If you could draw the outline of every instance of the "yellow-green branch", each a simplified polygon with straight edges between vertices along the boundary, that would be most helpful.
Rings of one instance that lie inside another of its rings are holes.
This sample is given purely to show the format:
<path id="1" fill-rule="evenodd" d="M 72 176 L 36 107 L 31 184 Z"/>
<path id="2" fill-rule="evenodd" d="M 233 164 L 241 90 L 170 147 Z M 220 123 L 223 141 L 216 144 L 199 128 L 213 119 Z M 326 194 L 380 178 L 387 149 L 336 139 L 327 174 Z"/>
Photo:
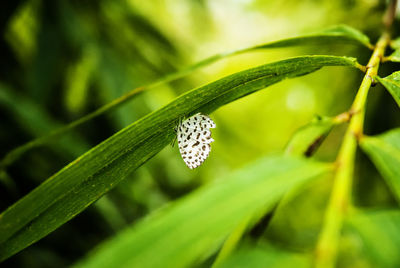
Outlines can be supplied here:
<path id="1" fill-rule="evenodd" d="M 357 147 L 357 141 L 363 133 L 363 127 L 365 111 L 365 106 L 369 90 L 373 82 L 372 78 L 377 74 L 379 66 L 384 55 L 385 50 L 390 41 L 389 35 L 385 32 L 379 40 L 367 66 L 367 70 L 350 110 L 353 113 L 336 161 L 337 167 L 332 191 L 325 217 L 323 226 L 317 246 L 316 250 L 315 267 L 326 268 L 333 268 L 335 263 L 344 216 L 348 210 L 351 199 L 351 191 L 354 167 L 355 156 Z"/>

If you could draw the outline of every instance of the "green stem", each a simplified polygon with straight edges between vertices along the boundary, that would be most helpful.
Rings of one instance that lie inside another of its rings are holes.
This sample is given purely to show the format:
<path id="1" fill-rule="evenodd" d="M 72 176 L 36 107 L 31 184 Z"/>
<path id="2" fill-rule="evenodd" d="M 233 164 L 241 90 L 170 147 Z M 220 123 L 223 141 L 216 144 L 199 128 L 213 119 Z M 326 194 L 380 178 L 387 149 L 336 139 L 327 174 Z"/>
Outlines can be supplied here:
<path id="1" fill-rule="evenodd" d="M 335 175 L 333 187 L 327 210 L 325 215 L 324 222 L 317 246 L 316 251 L 315 267 L 328 268 L 333 268 L 335 264 L 341 229 L 343 224 L 343 220 L 345 215 L 348 210 L 351 200 L 351 191 L 354 166 L 358 138 L 362 135 L 363 131 L 364 118 L 365 114 L 365 106 L 369 90 L 373 82 L 372 79 L 377 74 L 380 63 L 384 55 L 385 50 L 390 41 L 389 34 L 384 33 L 378 42 L 367 66 L 367 70 L 351 108 L 352 116 L 337 158 L 337 170 Z"/>

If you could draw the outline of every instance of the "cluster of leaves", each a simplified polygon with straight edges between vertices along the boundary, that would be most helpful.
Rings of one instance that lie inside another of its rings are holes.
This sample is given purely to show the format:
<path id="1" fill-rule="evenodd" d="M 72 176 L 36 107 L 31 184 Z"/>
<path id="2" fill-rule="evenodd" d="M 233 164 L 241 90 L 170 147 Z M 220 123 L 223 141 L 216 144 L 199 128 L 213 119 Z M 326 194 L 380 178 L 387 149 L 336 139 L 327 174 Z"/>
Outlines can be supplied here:
<path id="1" fill-rule="evenodd" d="M 263 216 L 274 210 L 277 204 L 285 195 L 318 178 L 326 177 L 335 172 L 334 165 L 309 159 L 323 140 L 335 126 L 346 121 L 345 116 L 319 118 L 297 131 L 287 146 L 285 155 L 278 155 L 263 157 L 214 183 L 209 184 L 159 210 L 100 245 L 96 250 L 76 264 L 77 267 L 187 267 L 213 261 L 215 267 L 250 266 L 255 267 L 261 263 L 275 267 L 287 267 L 297 265 L 308 268 L 313 260 L 310 253 L 301 254 L 277 249 L 266 245 L 243 240 L 239 248 L 238 243 L 247 231 L 257 224 Z M 174 128 L 178 119 L 200 112 L 208 114 L 231 102 L 281 81 L 306 75 L 328 66 L 345 66 L 365 71 L 365 67 L 359 64 L 355 58 L 333 56 L 313 55 L 292 58 L 267 64 L 239 72 L 185 93 L 163 107 L 146 115 L 81 155 L 0 214 L 0 259 L 4 260 L 46 236 L 80 213 L 119 183 L 127 176 L 159 152 L 174 139 Z M 381 267 L 394 267 L 400 263 L 396 250 L 400 245 L 400 233 L 398 227 L 400 216 L 399 210 L 371 212 L 356 209 L 348 218 L 346 227 L 362 239 L 369 261 Z M 211 57 L 185 70 L 166 77 L 155 83 L 164 83 L 183 76 L 196 69 L 228 56 L 261 49 L 306 45 L 323 45 L 350 42 L 373 49 L 368 37 L 353 28 L 341 25 L 313 34 L 278 41 Z M 375 136 L 365 136 L 360 139 L 361 148 L 366 152 L 383 176 L 396 199 L 400 201 L 400 128 Z M 400 71 L 383 78 L 374 76 L 390 93 L 400 106 Z M 378 236 L 386 242 L 384 248 L 375 245 L 374 241 Z M 396 42 L 393 42 L 394 53 L 387 60 L 396 61 L 397 49 Z M 103 113 L 125 101 L 123 100 L 100 111 Z M 14 160 L 6 157 L 3 164 Z M 4 103 L 9 95 L 4 95 Z"/>

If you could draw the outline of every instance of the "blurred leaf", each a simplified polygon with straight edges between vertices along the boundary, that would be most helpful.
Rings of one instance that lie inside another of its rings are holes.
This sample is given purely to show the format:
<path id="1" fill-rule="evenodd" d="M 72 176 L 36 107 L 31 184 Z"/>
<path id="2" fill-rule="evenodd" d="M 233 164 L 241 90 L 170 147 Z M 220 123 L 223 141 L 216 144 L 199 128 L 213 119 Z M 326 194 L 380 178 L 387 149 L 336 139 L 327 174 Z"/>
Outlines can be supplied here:
<path id="1" fill-rule="evenodd" d="M 374 46 L 370 42 L 368 36 L 367 36 L 355 29 L 345 25 L 338 25 L 310 34 L 289 38 L 283 39 L 276 41 L 269 42 L 264 44 L 258 45 L 251 47 L 223 53 L 217 54 L 202 61 L 194 65 L 192 68 L 198 68 L 212 63 L 218 60 L 222 59 L 226 57 L 254 51 L 261 49 L 278 48 L 289 47 L 293 46 L 316 45 L 333 45 L 338 43 L 349 42 L 357 43 L 362 44 L 370 48 Z"/>
<path id="2" fill-rule="evenodd" d="M 299 45 L 331 45 L 336 43 L 347 42 L 359 43 L 364 45 L 369 48 L 373 48 L 373 46 L 370 42 L 368 37 L 358 30 L 348 26 L 344 25 L 338 25 L 326 29 L 312 34 L 295 37 L 281 40 L 257 46 L 250 49 L 261 48 L 270 48 L 285 47 Z"/>
<path id="3" fill-rule="evenodd" d="M 352 40 L 357 41 L 369 47 L 373 46 L 370 42 L 369 37 L 367 36 L 363 33 L 356 29 L 346 25 L 341 24 L 343 25 L 339 25 L 335 26 L 329 28 L 324 31 L 326 34 L 330 34 L 333 36 L 341 36 L 345 37 L 349 40 Z"/>
<path id="4" fill-rule="evenodd" d="M 65 81 L 65 105 L 68 111 L 72 114 L 77 114 L 81 112 L 85 106 L 86 102 L 88 98 L 90 82 L 92 78 L 93 72 L 96 67 L 98 59 L 96 49 L 92 46 L 89 45 L 83 49 L 81 58 L 70 66 L 67 71 Z"/>
<path id="5" fill-rule="evenodd" d="M 33 136 L 38 136 L 53 129 L 60 127 L 62 124 L 53 118 L 44 110 L 38 105 L 22 95 L 16 93 L 7 86 L 0 83 L 0 104 L 7 109 L 8 109 L 20 126 Z M 62 155 L 68 155 L 71 159 L 75 158 L 86 151 L 90 149 L 89 144 L 80 136 L 75 133 L 70 133 L 62 138 L 61 141 L 50 147 Z M 112 214 L 113 218 L 113 223 L 108 219 L 111 225 L 115 222 L 121 222 L 120 215 L 118 215 L 115 208 L 111 202 L 105 195 L 95 205 L 99 212 L 107 215 Z M 14 184 L 16 182 L 11 179 L 5 171 L 0 171 L 0 180 L 10 188 L 15 187 Z"/>
<path id="6" fill-rule="evenodd" d="M 345 42 L 350 42 L 362 44 L 370 48 L 374 46 L 370 42 L 368 36 L 353 28 L 345 25 L 340 25 L 336 26 L 333 26 L 323 30 L 310 34 L 278 40 L 255 46 L 224 53 L 217 54 L 204 60 L 199 62 L 187 70 L 191 71 L 214 62 L 223 58 L 262 49 L 279 48 L 295 46 L 314 45 L 332 45 Z"/>
<path id="7" fill-rule="evenodd" d="M 335 124 L 333 118 L 325 117 L 317 117 L 310 123 L 298 129 L 288 143 L 285 150 L 287 154 L 292 155 L 298 155 L 311 156 L 316 150 Z"/>
<path id="8" fill-rule="evenodd" d="M 250 247 L 241 249 L 231 255 L 227 260 L 216 268 L 248 268 L 246 267 L 257 268 L 272 267 L 276 268 L 283 267 L 281 268 L 291 267 L 302 268 L 311 267 L 311 260 L 307 256 L 293 253 L 277 249 L 270 246 L 266 247 L 256 246 L 258 247 Z"/>
<path id="9" fill-rule="evenodd" d="M 386 58 L 389 60 L 395 62 L 400 62 L 400 49 L 396 49 L 391 55 Z"/>
<path id="10" fill-rule="evenodd" d="M 324 66 L 348 66 L 357 67 L 359 63 L 353 58 L 330 56 L 304 56 L 264 65 L 231 75 L 199 88 L 189 91 L 162 108 L 133 123 L 72 162 L 13 205 L 0 215 L 0 259 L 5 259 L 51 232 L 75 216 L 100 197 L 111 189 L 126 176 L 140 166 L 166 146 L 175 136 L 174 128 L 179 118 L 191 115 L 197 112 L 210 113 L 223 105 L 285 79 L 301 76 L 317 70 Z"/>
<path id="11" fill-rule="evenodd" d="M 263 158 L 214 183 L 205 186 L 146 219 L 100 246 L 94 253 L 77 265 L 79 267 L 188 267 L 218 245 L 243 219 L 247 218 L 257 211 L 273 204 L 289 189 L 305 182 L 318 175 L 329 170 L 329 166 L 301 159 L 277 156 Z"/>
<path id="12" fill-rule="evenodd" d="M 25 1 L 18 10 L 18 11 L 14 13 L 12 17 L 8 23 L 8 27 L 4 34 L 5 39 L 12 47 L 16 55 L 22 63 L 26 64 L 31 60 L 34 52 L 36 48 L 36 40 L 35 40 L 38 30 L 38 15 L 39 11 L 40 1 Z"/>
<path id="13" fill-rule="evenodd" d="M 247 217 L 248 218 L 243 218 L 241 222 L 233 229 L 225 240 L 215 259 L 211 268 L 219 267 L 220 263 L 224 262 L 226 258 L 232 254 L 232 253 L 236 248 L 238 244 L 241 240 L 246 231 L 249 227 L 251 218 Z M 262 211 L 262 215 L 264 215 L 264 210 L 259 210 Z M 258 216 L 257 218 L 257 222 L 260 220 Z M 271 210 L 268 206 L 267 211 Z M 254 217 L 254 214 L 249 216 Z"/>
<path id="14" fill-rule="evenodd" d="M 367 153 L 375 165 L 386 181 L 389 187 L 393 193 L 396 199 L 400 202 L 400 129 L 398 128 L 377 136 L 370 137 L 366 137 L 362 138 L 361 142 L 361 146 L 363 150 Z"/>
<path id="15" fill-rule="evenodd" d="M 384 78 L 381 78 L 378 76 L 373 77 L 378 80 L 389 92 L 392 96 L 400 108 L 400 70 L 399 72 L 395 72 L 388 76 Z"/>
<path id="16" fill-rule="evenodd" d="M 39 105 L 23 95 L 16 93 L 14 89 L 6 85 L 0 83 L 0 104 L 7 109 L 21 127 L 28 133 L 34 137 L 40 136 L 52 130 L 61 127 L 62 123 L 57 121 L 53 118 Z M 75 133 L 70 133 L 70 135 L 65 136 L 61 141 L 57 143 L 56 149 L 57 149 L 64 154 L 66 153 L 73 157 L 77 156 L 90 149 L 90 147 L 84 139 Z"/>
<path id="17" fill-rule="evenodd" d="M 399 252 L 400 246 L 400 210 L 387 210 L 383 211 L 366 212 L 358 211 L 347 220 L 347 225 L 359 234 L 362 240 L 365 252 L 365 256 L 369 258 L 373 264 L 373 267 L 391 268 L 396 267 L 400 267 L 400 256 Z"/>
<path id="18" fill-rule="evenodd" d="M 396 39 L 391 41 L 390 45 L 392 49 L 397 50 L 395 49 L 400 49 L 400 38 L 396 38 Z"/>

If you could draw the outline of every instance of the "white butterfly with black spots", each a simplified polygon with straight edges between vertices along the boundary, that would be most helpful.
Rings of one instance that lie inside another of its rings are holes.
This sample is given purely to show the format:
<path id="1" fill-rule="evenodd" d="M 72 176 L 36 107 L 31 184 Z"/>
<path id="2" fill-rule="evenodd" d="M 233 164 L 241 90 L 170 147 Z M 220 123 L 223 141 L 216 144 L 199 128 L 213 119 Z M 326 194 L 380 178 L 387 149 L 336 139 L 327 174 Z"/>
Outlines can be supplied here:
<path id="1" fill-rule="evenodd" d="M 191 117 L 184 120 L 178 125 L 177 130 L 177 137 L 179 149 L 181 155 L 185 163 L 190 169 L 194 169 L 202 164 L 208 156 L 211 150 L 211 146 L 210 143 L 214 141 L 211 137 L 211 133 L 210 129 L 216 127 L 216 124 L 206 115 L 200 114 L 202 113 L 197 113 Z"/>

